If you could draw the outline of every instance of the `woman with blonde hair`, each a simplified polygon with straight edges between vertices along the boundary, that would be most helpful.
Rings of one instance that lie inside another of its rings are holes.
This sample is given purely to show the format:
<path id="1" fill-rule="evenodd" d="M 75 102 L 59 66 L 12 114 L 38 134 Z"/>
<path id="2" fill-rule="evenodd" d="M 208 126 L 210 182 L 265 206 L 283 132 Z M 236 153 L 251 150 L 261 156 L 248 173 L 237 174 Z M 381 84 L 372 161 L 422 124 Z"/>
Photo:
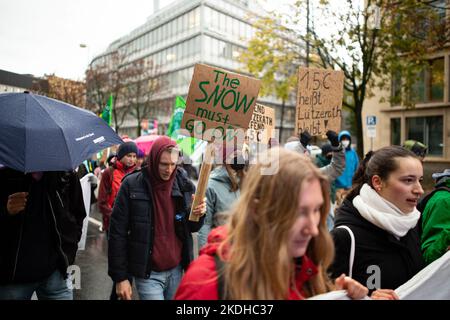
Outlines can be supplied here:
<path id="1" fill-rule="evenodd" d="M 265 159 L 250 168 L 243 185 L 240 198 L 230 213 L 230 219 L 226 225 L 214 229 L 209 235 L 207 245 L 201 250 L 199 258 L 192 263 L 184 276 L 174 299 L 205 299 L 209 300 L 228 299 L 303 299 L 335 289 L 346 289 L 351 298 L 363 298 L 369 290 L 350 278 L 343 275 L 337 279 L 335 286 L 327 276 L 326 271 L 333 259 L 333 242 L 327 230 L 326 222 L 329 206 L 328 184 L 327 180 L 306 156 L 283 149 L 270 149 Z"/>

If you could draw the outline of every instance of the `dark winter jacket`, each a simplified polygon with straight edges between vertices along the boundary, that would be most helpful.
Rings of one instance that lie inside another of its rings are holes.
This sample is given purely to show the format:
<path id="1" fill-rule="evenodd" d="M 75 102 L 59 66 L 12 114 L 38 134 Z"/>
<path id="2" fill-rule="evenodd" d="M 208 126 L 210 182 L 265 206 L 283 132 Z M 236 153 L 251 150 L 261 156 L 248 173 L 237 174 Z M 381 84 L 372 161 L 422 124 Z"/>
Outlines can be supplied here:
<path id="1" fill-rule="evenodd" d="M 363 218 L 353 204 L 350 199 L 345 199 L 341 207 L 337 209 L 336 213 L 335 226 L 331 233 L 333 237 L 335 245 L 335 260 L 331 268 L 332 278 L 335 278 L 344 273 L 348 275 L 349 269 L 350 243 L 351 244 L 350 236 L 347 230 L 336 227 L 341 226 L 348 226 L 353 232 L 355 239 L 355 252 L 353 268 L 353 278 L 371 290 L 375 288 L 370 284 L 376 284 L 375 277 L 376 272 L 376 267 L 379 267 L 380 273 L 380 288 L 385 289 L 395 289 L 409 280 L 424 267 L 424 262 L 421 251 L 419 235 L 417 231 L 417 227 L 409 230 L 407 234 L 399 240 L 388 232 L 376 226 Z M 373 267 L 368 269 L 369 266 L 375 266 L 375 270 Z"/>
<path id="2" fill-rule="evenodd" d="M 67 268 L 74 262 L 79 241 L 81 237 L 83 221 L 86 215 L 80 183 L 76 173 L 52 172 L 45 172 L 39 181 L 33 180 L 30 174 L 26 174 L 10 169 L 5 168 L 0 170 L 0 284 L 22 283 L 40 281 L 54 272 L 57 267 L 65 277 Z M 7 214 L 7 204 L 8 196 L 18 192 L 29 192 L 26 209 L 20 213 L 13 215 Z"/>
<path id="3" fill-rule="evenodd" d="M 109 233 L 109 241 L 108 260 L 109 268 L 108 272 L 114 282 L 120 282 L 126 279 L 131 275 L 140 278 L 149 278 L 152 268 L 151 262 L 154 234 L 154 203 L 147 167 L 143 167 L 140 171 L 132 173 L 125 177 L 116 198 L 113 209 Z M 201 217 L 199 222 L 188 221 L 192 199 L 192 195 L 195 191 L 195 187 L 183 169 L 177 168 L 176 177 L 173 184 L 172 193 L 176 210 L 172 213 L 175 220 L 176 234 L 183 244 L 181 265 L 185 269 L 193 258 L 193 245 L 191 232 L 197 232 L 203 224 L 204 216 Z"/>

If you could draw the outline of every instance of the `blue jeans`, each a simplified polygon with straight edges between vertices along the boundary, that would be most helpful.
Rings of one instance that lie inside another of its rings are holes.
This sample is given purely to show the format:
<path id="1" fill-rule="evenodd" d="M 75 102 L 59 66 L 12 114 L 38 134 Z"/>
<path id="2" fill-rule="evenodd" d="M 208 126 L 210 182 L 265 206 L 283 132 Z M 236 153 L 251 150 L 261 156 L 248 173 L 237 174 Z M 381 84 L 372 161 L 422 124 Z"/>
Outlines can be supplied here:
<path id="1" fill-rule="evenodd" d="M 170 270 L 160 272 L 152 271 L 149 279 L 139 278 L 134 277 L 136 286 L 139 296 L 140 300 L 169 300 L 173 299 L 182 277 L 182 269 L 180 265 Z"/>
<path id="2" fill-rule="evenodd" d="M 35 291 L 39 300 L 73 300 L 73 291 L 68 286 L 66 281 L 58 270 L 55 270 L 49 277 L 42 281 L 38 282 L 20 284 L 2 285 L 0 287 L 0 300 L 30 300 Z"/>

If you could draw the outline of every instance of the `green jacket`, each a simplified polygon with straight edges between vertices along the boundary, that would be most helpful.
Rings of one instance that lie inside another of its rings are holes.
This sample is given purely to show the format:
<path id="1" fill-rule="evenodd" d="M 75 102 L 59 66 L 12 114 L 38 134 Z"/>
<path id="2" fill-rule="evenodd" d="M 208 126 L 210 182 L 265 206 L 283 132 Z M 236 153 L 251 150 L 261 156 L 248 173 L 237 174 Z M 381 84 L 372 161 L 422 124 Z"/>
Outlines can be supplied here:
<path id="1" fill-rule="evenodd" d="M 434 191 L 430 198 L 426 198 L 423 200 L 428 200 L 426 203 L 422 213 L 422 232 L 421 239 L 423 256 L 427 264 L 428 264 L 441 257 L 447 250 L 450 245 L 450 192 L 447 190 L 440 190 L 438 191 Z M 450 189 L 450 178 L 444 181 L 435 186 L 437 187 L 445 186 Z"/>

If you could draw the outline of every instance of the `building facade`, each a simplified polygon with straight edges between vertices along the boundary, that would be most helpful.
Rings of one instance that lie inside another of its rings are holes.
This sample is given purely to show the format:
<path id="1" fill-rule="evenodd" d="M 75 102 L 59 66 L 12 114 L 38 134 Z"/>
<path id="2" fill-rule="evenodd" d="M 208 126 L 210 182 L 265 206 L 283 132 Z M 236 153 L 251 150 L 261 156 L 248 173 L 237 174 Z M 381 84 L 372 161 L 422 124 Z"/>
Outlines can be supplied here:
<path id="1" fill-rule="evenodd" d="M 158 102 L 151 110 L 147 118 L 158 120 L 160 133 L 164 133 L 171 115 L 174 98 L 178 95 L 186 97 L 187 95 L 195 63 L 201 63 L 226 69 L 235 72 L 243 73 L 244 66 L 239 61 L 239 56 L 247 47 L 248 40 L 253 37 L 255 30 L 249 22 L 250 15 L 263 13 L 255 1 L 231 0 L 181 0 L 175 2 L 151 15 L 145 24 L 112 43 L 105 52 L 94 58 L 91 65 L 94 69 L 96 65 L 104 64 L 114 52 L 132 53 L 126 56 L 128 61 L 144 58 L 148 64 L 156 65 L 165 85 L 155 98 Z M 283 136 L 281 142 L 293 133 L 295 114 L 295 102 L 290 102 L 285 108 L 283 126 Z M 277 123 L 277 129 L 280 125 L 281 102 L 272 97 L 260 97 L 259 102 L 268 106 L 275 107 Z M 128 117 L 123 124 L 122 134 L 135 135 L 136 120 Z"/>
<path id="2" fill-rule="evenodd" d="M 427 57 L 427 65 L 419 73 L 417 81 L 413 84 L 407 98 L 414 103 L 413 107 L 406 105 L 400 101 L 405 100 L 405 85 L 400 78 L 393 77 L 390 90 L 381 90 L 372 87 L 374 96 L 365 101 L 363 109 L 363 122 L 365 152 L 389 145 L 401 145 L 406 140 L 412 139 L 422 142 L 428 146 L 428 153 L 424 162 L 424 171 L 425 187 L 430 188 L 433 183 L 431 176 L 432 172 L 442 171 L 446 168 L 450 168 L 450 43 L 447 41 L 447 46 L 443 49 L 434 52 Z M 450 13 L 446 6 L 446 0 L 437 1 L 436 6 L 439 10 L 440 19 L 445 19 L 448 28 L 450 28 Z M 376 136 L 371 139 L 367 124 L 367 117 L 371 118 L 376 116 Z"/>
<path id="3" fill-rule="evenodd" d="M 48 92 L 48 81 L 45 79 L 35 77 L 31 75 L 26 74 L 24 75 L 11 72 L 4 70 L 0 70 L 0 93 L 20 92 L 27 91 L 31 91 Z"/>

